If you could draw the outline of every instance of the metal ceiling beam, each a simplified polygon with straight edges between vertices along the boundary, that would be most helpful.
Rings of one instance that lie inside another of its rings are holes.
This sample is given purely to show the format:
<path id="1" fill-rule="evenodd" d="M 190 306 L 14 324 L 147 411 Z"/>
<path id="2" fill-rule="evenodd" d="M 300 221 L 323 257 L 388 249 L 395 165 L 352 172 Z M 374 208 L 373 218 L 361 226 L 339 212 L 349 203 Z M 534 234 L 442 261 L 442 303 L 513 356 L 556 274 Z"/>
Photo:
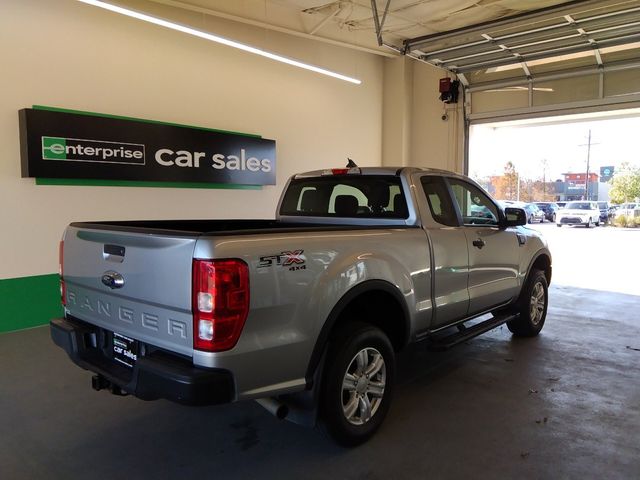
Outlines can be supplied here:
<path id="1" fill-rule="evenodd" d="M 374 24 L 377 40 L 379 46 L 383 46 L 382 32 L 388 13 L 391 0 L 387 0 L 383 14 L 382 20 L 380 20 L 377 5 L 376 0 L 371 0 L 371 6 L 373 13 Z"/>

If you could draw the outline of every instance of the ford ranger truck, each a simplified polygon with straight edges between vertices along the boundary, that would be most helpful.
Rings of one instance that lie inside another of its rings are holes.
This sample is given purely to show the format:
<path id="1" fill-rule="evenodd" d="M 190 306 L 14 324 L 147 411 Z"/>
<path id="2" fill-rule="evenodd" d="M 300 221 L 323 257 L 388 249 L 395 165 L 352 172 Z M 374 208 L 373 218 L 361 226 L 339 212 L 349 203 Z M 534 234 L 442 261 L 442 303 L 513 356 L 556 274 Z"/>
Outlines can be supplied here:
<path id="1" fill-rule="evenodd" d="M 348 168 L 307 172 L 290 177 L 279 202 L 275 220 L 194 220 L 83 222 L 69 224 L 60 245 L 60 275 L 64 318 L 51 320 L 51 337 L 78 366 L 93 372 L 92 387 L 149 400 L 162 398 L 188 405 L 206 405 L 255 399 L 276 415 L 309 425 L 320 423 L 340 445 L 364 443 L 380 426 L 391 404 L 397 354 L 416 341 L 434 349 L 445 349 L 505 323 L 514 336 L 535 337 L 545 324 L 552 267 L 549 249 L 539 233 L 524 227 L 526 216 L 520 208 L 501 208 L 480 186 L 465 176 L 438 170 L 411 168 Z"/>

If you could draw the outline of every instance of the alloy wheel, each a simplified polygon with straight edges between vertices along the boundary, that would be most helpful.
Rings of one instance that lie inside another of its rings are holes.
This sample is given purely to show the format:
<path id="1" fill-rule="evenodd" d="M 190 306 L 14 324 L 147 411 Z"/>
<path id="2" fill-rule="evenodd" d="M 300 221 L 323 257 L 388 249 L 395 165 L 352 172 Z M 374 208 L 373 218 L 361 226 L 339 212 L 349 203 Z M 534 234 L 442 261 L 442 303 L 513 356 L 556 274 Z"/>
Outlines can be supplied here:
<path id="1" fill-rule="evenodd" d="M 362 425 L 368 422 L 375 414 L 381 405 L 385 390 L 386 382 L 386 366 L 383 356 L 377 349 L 369 347 L 361 350 L 355 355 L 346 370 L 343 380 L 341 393 L 343 413 L 347 421 L 353 425 Z"/>
<path id="2" fill-rule="evenodd" d="M 538 325 L 542 319 L 544 314 L 544 310 L 546 302 L 545 293 L 543 286 L 539 281 L 534 286 L 532 290 L 530 302 L 530 320 L 533 325 Z"/>

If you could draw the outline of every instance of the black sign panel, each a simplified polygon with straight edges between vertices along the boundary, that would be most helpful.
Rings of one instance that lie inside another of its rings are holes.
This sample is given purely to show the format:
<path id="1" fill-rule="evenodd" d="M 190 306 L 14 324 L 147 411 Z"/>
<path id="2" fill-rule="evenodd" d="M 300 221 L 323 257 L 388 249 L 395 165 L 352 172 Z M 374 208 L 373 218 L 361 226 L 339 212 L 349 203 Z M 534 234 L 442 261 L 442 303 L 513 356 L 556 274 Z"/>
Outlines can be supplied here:
<path id="1" fill-rule="evenodd" d="M 615 167 L 613 166 L 604 166 L 600 168 L 600 182 L 606 183 L 607 182 L 611 179 L 614 173 Z"/>
<path id="2" fill-rule="evenodd" d="M 276 181 L 275 141 L 253 136 L 215 131 L 199 128 L 85 114 L 35 109 L 22 109 L 20 113 L 20 128 L 22 177 L 180 182 L 202 182 L 250 185 L 274 185 Z"/>

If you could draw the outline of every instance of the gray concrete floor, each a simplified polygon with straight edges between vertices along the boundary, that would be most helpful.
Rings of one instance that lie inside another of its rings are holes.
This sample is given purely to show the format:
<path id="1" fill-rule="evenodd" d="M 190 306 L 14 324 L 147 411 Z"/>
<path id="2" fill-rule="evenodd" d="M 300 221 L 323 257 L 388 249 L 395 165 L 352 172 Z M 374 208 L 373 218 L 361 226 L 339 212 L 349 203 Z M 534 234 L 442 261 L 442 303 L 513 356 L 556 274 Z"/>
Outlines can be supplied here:
<path id="1" fill-rule="evenodd" d="M 338 448 L 319 431 L 278 421 L 253 402 L 202 408 L 183 407 L 165 401 L 145 402 L 129 397 L 117 397 L 90 390 L 90 374 L 69 363 L 64 353 L 50 342 L 46 327 L 0 335 L 0 479 L 151 478 L 281 479 L 286 478 L 324 479 L 507 478 L 556 479 L 567 478 L 640 479 L 640 297 L 554 285 L 546 327 L 537 339 L 513 339 L 506 328 L 498 329 L 445 353 L 431 353 L 417 347 L 401 354 L 398 383 L 392 408 L 382 429 L 369 443 L 352 450 Z"/>

